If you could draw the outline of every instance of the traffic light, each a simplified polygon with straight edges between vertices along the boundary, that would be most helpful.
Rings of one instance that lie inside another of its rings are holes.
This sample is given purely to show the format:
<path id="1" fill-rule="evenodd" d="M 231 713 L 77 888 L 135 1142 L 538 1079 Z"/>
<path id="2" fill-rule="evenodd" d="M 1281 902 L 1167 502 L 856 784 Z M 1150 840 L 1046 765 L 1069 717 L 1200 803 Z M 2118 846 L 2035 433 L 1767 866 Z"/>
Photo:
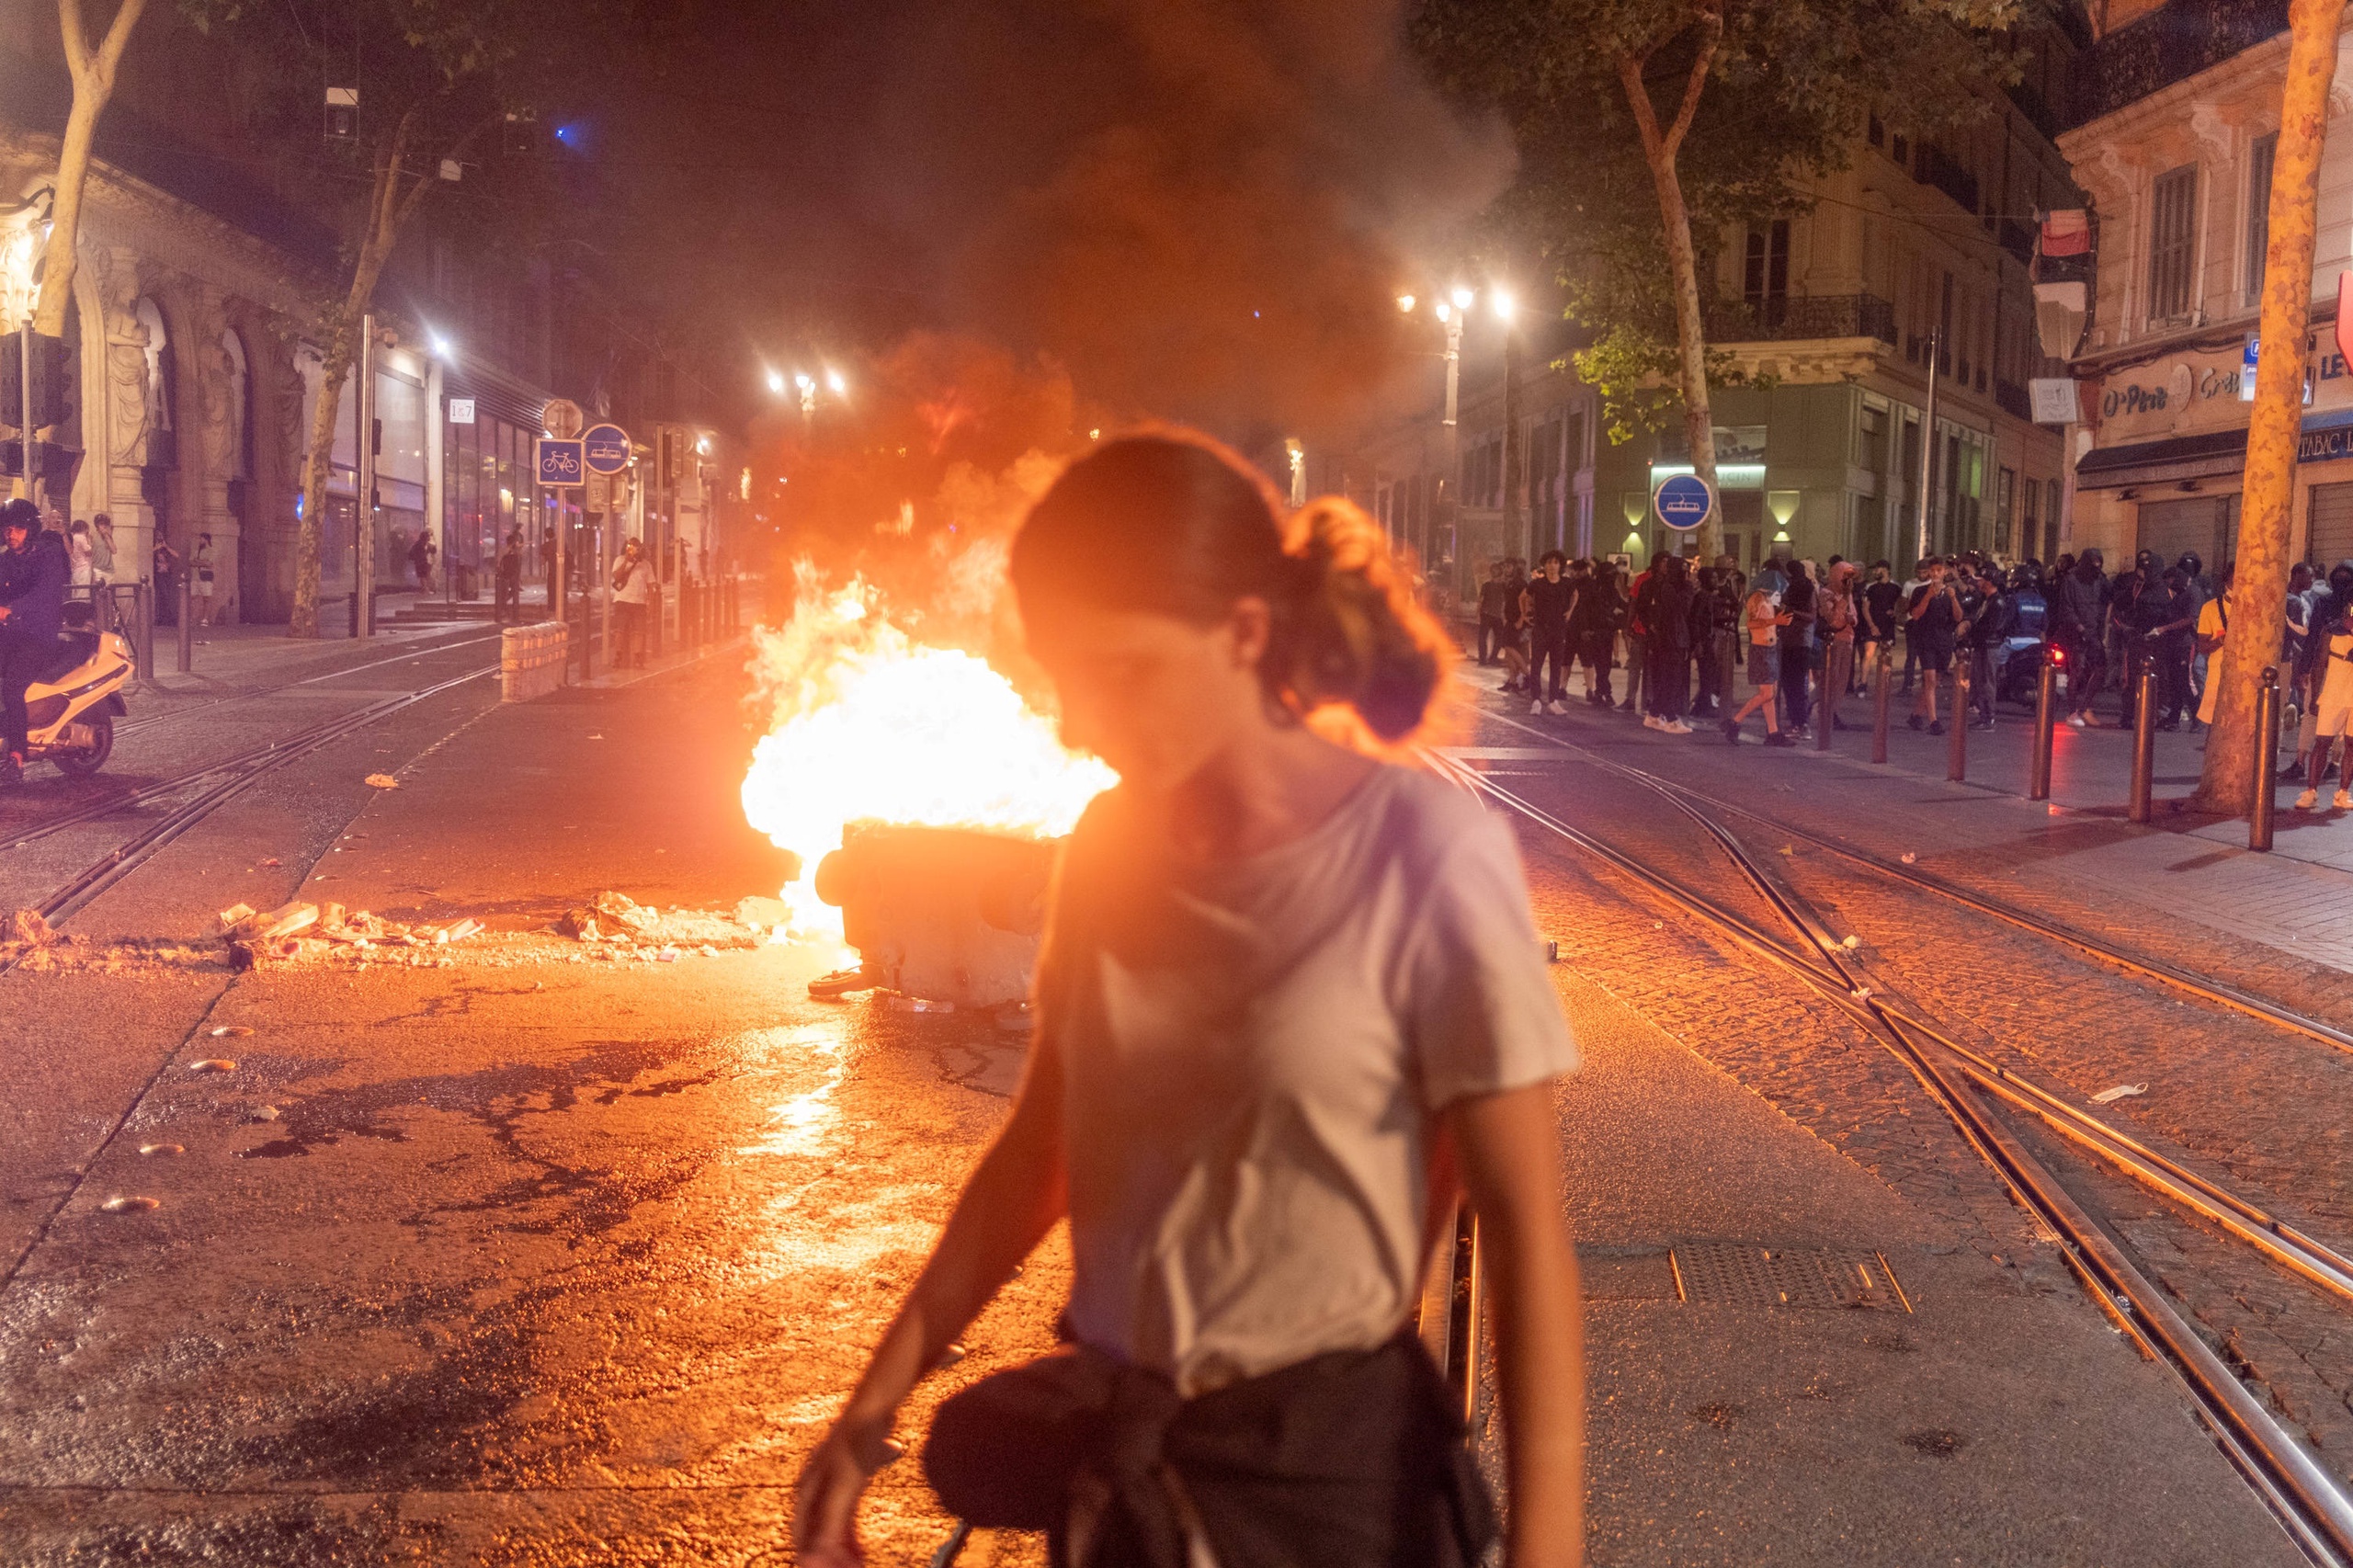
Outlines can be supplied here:
<path id="1" fill-rule="evenodd" d="M 78 417 L 78 367 L 65 342 L 60 337 L 36 335 L 32 341 L 32 375 L 31 400 L 33 423 L 36 429 L 56 426 L 75 427 Z"/>

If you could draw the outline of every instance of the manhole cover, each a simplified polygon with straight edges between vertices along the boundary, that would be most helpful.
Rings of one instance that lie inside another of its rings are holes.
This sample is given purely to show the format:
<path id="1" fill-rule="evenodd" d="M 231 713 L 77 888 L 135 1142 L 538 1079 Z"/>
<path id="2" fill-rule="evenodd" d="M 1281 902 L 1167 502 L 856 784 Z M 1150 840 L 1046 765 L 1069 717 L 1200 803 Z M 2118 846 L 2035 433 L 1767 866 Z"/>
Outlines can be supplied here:
<path id="1" fill-rule="evenodd" d="M 1670 1255 L 1678 1298 L 1686 1302 L 1740 1306 L 1912 1311 L 1908 1301 L 1882 1253 L 1779 1247 L 1735 1243 L 1687 1243 L 1675 1244 Z"/>

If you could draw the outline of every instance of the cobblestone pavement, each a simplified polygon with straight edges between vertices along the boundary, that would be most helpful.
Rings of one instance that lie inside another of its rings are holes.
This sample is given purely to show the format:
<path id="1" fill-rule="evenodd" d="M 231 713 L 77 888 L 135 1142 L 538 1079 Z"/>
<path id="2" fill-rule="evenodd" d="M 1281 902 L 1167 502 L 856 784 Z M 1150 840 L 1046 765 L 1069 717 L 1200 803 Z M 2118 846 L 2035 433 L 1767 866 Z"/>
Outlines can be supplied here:
<path id="1" fill-rule="evenodd" d="M 2337 1245 L 2353 1237 L 2353 1171 L 2339 1108 L 2353 1087 L 2353 1056 L 2241 1014 L 2184 1000 L 2179 994 L 1730 812 L 1711 812 L 1836 931 L 1862 936 L 1859 958 L 1879 988 L 1908 999 L 1961 1040 L 2080 1098 L 2121 1084 L 2146 1084 L 2149 1091 L 2105 1108 L 2111 1122 Z M 2029 1140 L 2177 1295 L 2223 1355 L 2256 1378 L 2340 1477 L 2353 1474 L 2353 1312 L 2341 1301 L 2028 1128 Z M 1914 1104 L 1904 1120 L 1879 1105 L 1866 1126 L 1846 1126 L 1846 1106 L 1814 1085 L 1837 1077 L 1807 1027 L 1785 1043 L 1700 1042 L 1754 1028 L 1755 1002 L 1730 989 L 1694 1009 L 1678 977 L 1643 968 L 1639 945 L 1612 962 L 1607 983 L 1638 992 L 1654 1016 L 1697 1012 L 1678 1032 L 1797 1118 L 1852 1152 L 1881 1155 L 1891 1140 L 1903 1152 L 1891 1180 L 1919 1179 L 1903 1165 L 1948 1146 L 1941 1116 Z M 1693 887 L 1721 900 L 1745 882 L 1719 849 L 1653 790 L 1563 754 L 1550 768 L 1524 758 L 1511 762 L 1513 791 L 1654 864 L 1688 869 L 1697 843 L 1709 846 Z M 2245 967 L 2200 952 L 2180 928 L 2138 910 L 2112 921 L 2105 901 L 2068 900 L 2048 882 L 2025 898 L 1999 858 L 1947 850 L 1935 870 L 2099 937 L 2278 995 L 2323 992 L 2343 1012 L 2343 975 L 2258 947 L 2273 962 Z M 1790 795 L 1751 809 L 1818 832 L 1794 785 Z M 1619 754 L 1610 760 L 1678 776 L 1666 756 Z M 1842 839 L 1868 838 L 1871 830 L 1843 812 L 1836 825 Z M 1899 834 L 1880 824 L 1878 850 L 1894 858 Z M 1513 725 L 1483 725 L 1478 740 L 1495 742 Z M 1676 917 L 1665 915 L 1654 940 L 1676 930 Z"/>

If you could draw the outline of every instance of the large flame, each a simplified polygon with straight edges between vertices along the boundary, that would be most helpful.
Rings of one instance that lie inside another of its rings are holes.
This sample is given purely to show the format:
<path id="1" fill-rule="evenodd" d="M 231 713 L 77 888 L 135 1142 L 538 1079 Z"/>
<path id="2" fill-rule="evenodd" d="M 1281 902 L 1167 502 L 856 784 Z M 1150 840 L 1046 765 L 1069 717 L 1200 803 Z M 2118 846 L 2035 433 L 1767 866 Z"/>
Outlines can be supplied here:
<path id="1" fill-rule="evenodd" d="M 1108 766 L 1061 746 L 1051 720 L 1031 709 L 1006 678 L 972 653 L 918 643 L 883 616 L 878 596 L 859 582 L 829 592 L 805 578 L 794 616 L 783 629 L 757 633 L 756 672 L 771 710 L 770 732 L 758 742 L 741 795 L 748 822 L 801 860 L 801 876 L 783 890 L 794 936 L 840 937 L 840 912 L 821 903 L 811 886 L 818 860 L 841 846 L 847 824 L 867 819 L 935 826 L 970 826 L 1034 836 L 1066 835 L 1093 797 L 1117 780 Z"/>

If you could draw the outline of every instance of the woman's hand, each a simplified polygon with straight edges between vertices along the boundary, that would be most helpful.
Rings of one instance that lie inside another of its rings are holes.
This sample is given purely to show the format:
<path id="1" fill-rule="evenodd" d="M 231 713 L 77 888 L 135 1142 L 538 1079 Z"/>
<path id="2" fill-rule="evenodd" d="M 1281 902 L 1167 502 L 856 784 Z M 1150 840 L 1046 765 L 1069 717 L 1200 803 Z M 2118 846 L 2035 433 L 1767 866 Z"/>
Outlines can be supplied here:
<path id="1" fill-rule="evenodd" d="M 890 1439 L 887 1417 L 880 1422 L 854 1420 L 847 1415 L 837 1421 L 803 1465 L 795 1488 L 791 1531 L 794 1547 L 801 1568 L 858 1568 L 864 1558 L 856 1535 L 856 1514 L 859 1500 L 871 1476 L 898 1455 L 898 1449 Z"/>

